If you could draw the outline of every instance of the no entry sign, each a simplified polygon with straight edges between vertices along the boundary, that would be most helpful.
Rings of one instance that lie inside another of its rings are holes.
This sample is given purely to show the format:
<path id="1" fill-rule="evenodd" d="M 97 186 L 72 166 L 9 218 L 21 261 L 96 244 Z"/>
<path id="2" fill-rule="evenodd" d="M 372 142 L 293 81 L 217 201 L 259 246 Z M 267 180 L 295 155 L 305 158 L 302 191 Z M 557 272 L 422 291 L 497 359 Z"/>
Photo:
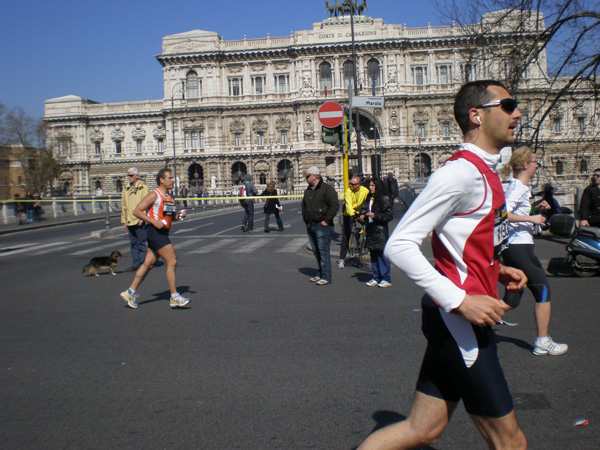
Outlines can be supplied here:
<path id="1" fill-rule="evenodd" d="M 328 128 L 334 128 L 340 125 L 343 121 L 344 115 L 344 111 L 343 107 L 339 104 L 335 102 L 327 102 L 320 106 L 318 113 L 318 117 L 322 125 Z"/>

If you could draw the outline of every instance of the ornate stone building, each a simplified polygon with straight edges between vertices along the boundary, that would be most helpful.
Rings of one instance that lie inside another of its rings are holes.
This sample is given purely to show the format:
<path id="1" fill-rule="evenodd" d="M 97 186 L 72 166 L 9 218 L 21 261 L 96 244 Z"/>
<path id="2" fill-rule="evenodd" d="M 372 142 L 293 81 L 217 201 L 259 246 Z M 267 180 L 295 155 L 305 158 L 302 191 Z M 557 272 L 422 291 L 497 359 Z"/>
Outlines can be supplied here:
<path id="1" fill-rule="evenodd" d="M 342 179 L 342 155 L 338 150 L 321 142 L 321 127 L 316 112 L 324 101 L 336 101 L 346 106 L 353 75 L 350 17 L 332 17 L 288 36 L 226 41 L 215 32 L 197 30 L 164 37 L 161 54 L 156 57 L 164 72 L 164 96 L 162 100 L 115 103 L 100 103 L 74 96 L 46 100 L 45 119 L 48 126 L 48 140 L 65 162 L 60 184 L 71 194 L 90 194 L 100 185 L 106 194 L 120 192 L 127 167 L 136 165 L 151 186 L 156 172 L 166 165 L 174 167 L 183 185 L 211 188 L 230 190 L 243 174 L 251 172 L 259 185 L 276 179 L 286 187 L 303 187 L 302 170 L 316 164 L 328 178 Z M 452 113 L 453 96 L 465 81 L 489 78 L 502 79 L 503 67 L 472 47 L 462 28 L 455 26 L 408 28 L 365 16 L 355 16 L 354 32 L 357 61 L 357 77 L 362 95 L 384 96 L 384 108 L 360 108 L 360 119 L 363 173 L 376 176 L 380 165 L 382 173 L 393 172 L 402 183 L 429 175 L 454 152 L 461 136 Z M 585 184 L 588 171 L 600 166 L 598 145 L 594 139 L 598 132 L 598 115 L 583 91 L 563 98 L 542 130 L 540 146 L 547 176 L 564 183 Z M 541 108 L 544 96 L 546 63 L 545 54 L 529 69 L 519 97 L 521 110 L 526 118 L 534 118 Z M 511 37 L 509 25 L 502 33 Z M 354 135 L 352 149 L 357 149 Z"/>

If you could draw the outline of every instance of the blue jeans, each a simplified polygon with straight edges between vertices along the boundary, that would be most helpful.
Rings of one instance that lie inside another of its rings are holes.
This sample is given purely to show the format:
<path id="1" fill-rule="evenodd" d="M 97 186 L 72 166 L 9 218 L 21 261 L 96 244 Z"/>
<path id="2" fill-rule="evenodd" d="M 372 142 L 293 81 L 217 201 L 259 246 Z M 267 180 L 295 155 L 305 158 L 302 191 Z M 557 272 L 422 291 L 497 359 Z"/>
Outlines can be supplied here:
<path id="1" fill-rule="evenodd" d="M 127 227 L 132 257 L 132 265 L 135 267 L 139 267 L 143 264 L 146 254 L 147 249 L 146 240 L 146 230 L 144 226 L 139 226 L 136 225 Z"/>
<path id="2" fill-rule="evenodd" d="M 244 200 L 241 204 L 245 211 L 242 226 L 246 226 L 246 230 L 249 231 L 253 230 L 254 214 L 254 200 Z"/>
<path id="3" fill-rule="evenodd" d="M 278 211 L 272 214 L 274 214 L 276 219 L 279 231 L 283 230 L 284 228 L 283 224 Z M 265 231 L 269 229 L 269 225 L 270 217 L 271 213 L 265 213 L 264 227 Z"/>
<path id="4" fill-rule="evenodd" d="M 320 222 L 309 226 L 307 223 L 307 232 L 310 244 L 318 264 L 319 273 L 319 277 L 324 280 L 331 282 L 332 280 L 332 270 L 330 252 L 330 246 L 334 226 L 323 226 Z"/>
<path id="5" fill-rule="evenodd" d="M 379 282 L 384 281 L 391 282 L 390 269 L 390 264 L 384 257 L 384 250 L 370 250 L 371 258 L 373 279 Z"/>

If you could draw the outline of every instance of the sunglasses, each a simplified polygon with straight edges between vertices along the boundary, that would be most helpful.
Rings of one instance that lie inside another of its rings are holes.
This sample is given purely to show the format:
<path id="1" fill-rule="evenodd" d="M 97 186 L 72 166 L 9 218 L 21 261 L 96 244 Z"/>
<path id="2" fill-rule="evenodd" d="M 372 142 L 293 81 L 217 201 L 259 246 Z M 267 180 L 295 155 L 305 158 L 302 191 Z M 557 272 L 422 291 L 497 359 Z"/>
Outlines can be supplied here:
<path id="1" fill-rule="evenodd" d="M 518 103 L 516 99 L 510 98 L 504 98 L 506 99 L 496 100 L 492 102 L 474 107 L 478 109 L 483 108 L 500 106 L 503 110 L 509 114 L 513 113 L 517 107 Z"/>
<path id="2" fill-rule="evenodd" d="M 349 183 L 350 186 L 356 186 L 360 184 L 361 183 Z"/>
<path id="3" fill-rule="evenodd" d="M 137 175 L 131 174 L 126 175 L 129 177 L 134 177 Z"/>

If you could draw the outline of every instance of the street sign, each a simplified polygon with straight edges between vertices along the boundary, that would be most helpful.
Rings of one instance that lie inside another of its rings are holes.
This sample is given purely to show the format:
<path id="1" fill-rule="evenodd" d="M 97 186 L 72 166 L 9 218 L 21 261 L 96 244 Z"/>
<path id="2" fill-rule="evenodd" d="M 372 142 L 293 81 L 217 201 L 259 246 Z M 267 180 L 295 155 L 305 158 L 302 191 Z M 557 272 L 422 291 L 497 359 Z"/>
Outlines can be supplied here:
<path id="1" fill-rule="evenodd" d="M 380 96 L 355 96 L 351 98 L 351 107 L 384 108 L 384 97 Z"/>
<path id="2" fill-rule="evenodd" d="M 344 111 L 343 107 L 339 104 L 335 102 L 327 102 L 320 106 L 318 113 L 318 117 L 322 125 L 328 128 L 334 128 L 340 125 L 343 121 L 344 115 Z"/>

